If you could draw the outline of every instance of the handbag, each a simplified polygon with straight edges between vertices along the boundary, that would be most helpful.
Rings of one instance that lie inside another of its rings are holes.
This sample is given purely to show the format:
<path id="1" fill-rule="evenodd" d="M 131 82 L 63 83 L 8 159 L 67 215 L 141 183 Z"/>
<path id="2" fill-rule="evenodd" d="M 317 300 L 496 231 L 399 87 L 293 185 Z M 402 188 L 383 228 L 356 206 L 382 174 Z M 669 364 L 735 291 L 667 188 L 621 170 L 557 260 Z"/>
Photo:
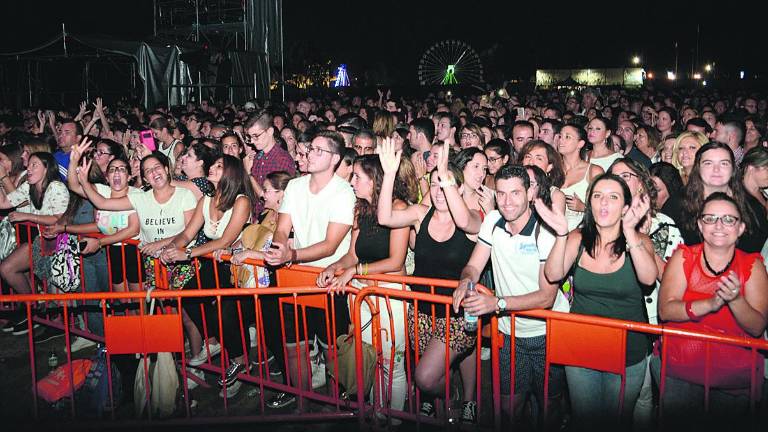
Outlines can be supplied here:
<path id="1" fill-rule="evenodd" d="M 64 233 L 57 235 L 55 244 L 55 248 L 50 260 L 51 270 L 48 282 L 56 287 L 63 292 L 72 292 L 78 290 L 81 284 L 80 273 L 80 269 L 81 265 L 79 257 L 79 251 L 77 237 Z"/>
<path id="2" fill-rule="evenodd" d="M 149 402 L 151 406 L 153 416 L 161 418 L 170 417 L 175 411 L 180 384 L 175 362 L 171 352 L 158 352 L 155 361 L 151 361 L 148 355 L 144 355 L 144 359 L 140 361 L 137 367 L 134 384 L 134 405 L 136 417 L 141 419 L 147 406 L 147 391 L 149 391 Z M 156 299 L 152 299 L 149 308 L 149 316 L 154 313 Z M 147 368 L 148 378 L 145 374 L 144 362 L 148 362 Z"/>
<path id="3" fill-rule="evenodd" d="M 0 223 L 0 261 L 4 260 L 14 251 L 17 246 L 14 226 L 5 217 Z"/>
<path id="4" fill-rule="evenodd" d="M 363 394 L 368 395 L 373 387 L 374 376 L 377 359 L 377 354 L 375 348 L 370 344 L 362 341 L 362 351 L 363 355 L 361 365 L 358 365 L 355 354 L 355 344 L 354 335 L 351 331 L 348 335 L 339 335 L 336 341 L 338 369 L 338 376 L 333 376 L 337 369 L 335 364 L 331 363 L 328 372 L 345 390 L 343 397 L 347 399 L 354 398 L 358 391 L 357 372 L 359 366 L 363 372 Z M 371 320 L 361 328 L 361 332 L 371 325 Z"/>
<path id="5" fill-rule="evenodd" d="M 758 353 L 753 364 L 752 352 L 748 349 L 737 346 L 720 343 L 709 342 L 709 387 L 724 389 L 744 389 L 750 387 L 750 381 L 753 371 L 756 375 L 758 380 L 762 380 L 764 367 L 763 356 Z M 705 380 L 707 349 L 707 342 L 678 336 L 665 335 L 663 341 L 666 345 L 667 375 L 696 384 L 705 385 Z M 702 323 L 682 322 L 684 323 L 667 323 L 664 327 L 708 332 L 713 333 L 726 334 L 721 330 Z"/>

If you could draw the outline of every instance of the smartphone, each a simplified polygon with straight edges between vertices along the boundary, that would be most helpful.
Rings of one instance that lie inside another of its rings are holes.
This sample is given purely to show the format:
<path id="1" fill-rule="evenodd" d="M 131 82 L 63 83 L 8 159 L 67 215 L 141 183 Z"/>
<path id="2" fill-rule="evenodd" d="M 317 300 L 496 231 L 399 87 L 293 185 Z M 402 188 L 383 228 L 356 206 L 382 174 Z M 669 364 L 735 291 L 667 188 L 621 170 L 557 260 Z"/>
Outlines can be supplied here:
<path id="1" fill-rule="evenodd" d="M 85 241 L 80 241 L 78 244 L 78 251 L 82 253 L 82 252 L 85 248 L 87 246 L 87 242 Z"/>
<path id="2" fill-rule="evenodd" d="M 152 152 L 156 151 L 157 148 L 153 134 L 151 130 L 143 130 L 139 132 L 139 136 L 140 142 Z"/>
<path id="3" fill-rule="evenodd" d="M 519 107 L 518 106 L 517 111 L 516 120 L 521 120 L 525 118 L 525 108 Z"/>
<path id="4" fill-rule="evenodd" d="M 423 154 L 424 161 L 427 162 L 431 155 L 431 151 L 425 151 Z"/>

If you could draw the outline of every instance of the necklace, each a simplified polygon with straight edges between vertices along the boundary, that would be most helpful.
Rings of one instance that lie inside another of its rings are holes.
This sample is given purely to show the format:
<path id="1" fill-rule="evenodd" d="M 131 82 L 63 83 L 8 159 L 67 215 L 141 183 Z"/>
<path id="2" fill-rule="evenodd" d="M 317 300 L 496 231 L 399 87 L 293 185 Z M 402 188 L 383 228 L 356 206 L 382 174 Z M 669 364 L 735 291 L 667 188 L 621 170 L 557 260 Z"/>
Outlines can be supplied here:
<path id="1" fill-rule="evenodd" d="M 732 263 L 735 257 L 735 250 L 729 261 L 723 269 L 719 271 L 716 271 L 712 268 L 707 259 L 706 254 L 703 248 L 702 249 L 702 254 L 706 268 L 711 273 L 715 276 L 719 276 L 723 274 L 728 270 Z"/>

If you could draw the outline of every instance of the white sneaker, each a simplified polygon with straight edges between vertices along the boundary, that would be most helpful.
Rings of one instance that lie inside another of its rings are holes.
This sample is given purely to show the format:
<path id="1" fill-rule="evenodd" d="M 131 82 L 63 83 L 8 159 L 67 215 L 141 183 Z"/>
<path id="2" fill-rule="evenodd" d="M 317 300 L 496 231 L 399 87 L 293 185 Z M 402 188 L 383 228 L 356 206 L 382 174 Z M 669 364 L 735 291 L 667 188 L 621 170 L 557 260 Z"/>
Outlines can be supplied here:
<path id="1" fill-rule="evenodd" d="M 190 366 L 198 366 L 203 364 L 207 362 L 209 358 L 208 351 L 210 351 L 210 356 L 211 358 L 217 355 L 221 352 L 221 344 L 217 342 L 212 344 L 208 343 L 205 343 L 200 353 L 191 358 L 188 362 Z M 209 347 L 206 350 L 206 344 Z"/>
<path id="2" fill-rule="evenodd" d="M 83 337 L 77 336 L 71 344 L 71 352 L 76 352 L 81 350 L 87 348 L 97 345 L 97 343 L 91 340 L 87 339 Z"/>
<path id="3" fill-rule="evenodd" d="M 195 369 L 191 369 L 187 368 L 187 374 L 190 375 L 190 374 L 194 375 L 202 380 L 204 380 L 204 372 L 201 370 Z M 191 390 L 195 388 L 199 385 L 198 382 L 192 379 L 188 376 L 187 379 L 187 386 L 188 390 Z"/>
<path id="4" fill-rule="evenodd" d="M 242 381 L 234 381 L 233 384 L 227 386 L 226 391 L 226 396 L 228 399 L 233 397 L 237 395 L 242 385 Z M 224 396 L 224 389 L 222 388 L 219 393 L 219 397 L 223 398 Z"/>
<path id="5" fill-rule="evenodd" d="M 482 349 L 481 347 L 481 360 L 484 361 L 490 360 L 491 356 L 491 349 L 487 347 L 483 347 Z"/>

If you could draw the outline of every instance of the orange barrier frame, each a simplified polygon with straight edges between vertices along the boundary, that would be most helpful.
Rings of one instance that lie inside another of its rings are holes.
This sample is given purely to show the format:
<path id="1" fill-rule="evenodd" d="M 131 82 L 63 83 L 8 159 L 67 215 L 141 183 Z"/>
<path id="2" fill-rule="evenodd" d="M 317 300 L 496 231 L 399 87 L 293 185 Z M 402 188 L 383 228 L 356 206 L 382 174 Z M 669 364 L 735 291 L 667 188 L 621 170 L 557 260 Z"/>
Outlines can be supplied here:
<path id="1" fill-rule="evenodd" d="M 181 334 L 181 299 L 191 297 L 209 297 L 218 299 L 219 338 L 222 342 L 221 299 L 232 296 L 254 297 L 260 360 L 266 360 L 263 329 L 258 325 L 261 314 L 259 296 L 282 295 L 281 304 L 293 304 L 296 318 L 299 308 L 316 307 L 328 309 L 326 290 L 314 287 L 316 276 L 322 269 L 307 266 L 295 265 L 277 270 L 278 288 L 246 288 L 204 289 L 180 291 L 156 290 L 147 295 L 143 292 L 105 292 L 32 295 L 0 295 L 0 302 L 24 304 L 28 319 L 30 354 L 35 412 L 37 416 L 34 346 L 32 327 L 32 309 L 39 302 L 56 302 L 62 304 L 66 346 L 70 344 L 70 334 L 88 334 L 69 328 L 69 302 L 100 300 L 105 326 L 105 338 L 110 354 L 167 351 L 181 353 L 182 363 L 186 363 Z M 624 381 L 624 349 L 627 331 L 640 332 L 658 336 L 671 335 L 749 348 L 756 360 L 758 350 L 768 351 L 768 342 L 758 340 L 668 328 L 656 325 L 541 310 L 510 313 L 513 336 L 516 316 L 544 319 L 547 323 L 547 334 L 544 413 L 548 408 L 549 367 L 553 364 L 586 367 L 622 375 L 620 401 L 623 401 Z M 434 294 L 434 287 L 456 287 L 457 281 L 389 275 L 368 275 L 355 277 L 374 284 L 359 290 L 348 286 L 348 291 L 356 296 L 350 311 L 354 331 L 356 359 L 362 359 L 362 336 L 361 307 L 365 300 L 373 315 L 383 313 L 369 297 L 382 298 L 391 317 L 391 300 L 413 301 L 413 307 L 418 307 L 418 302 L 430 302 L 433 322 L 438 308 L 450 309 L 451 297 Z M 358 387 L 357 402 L 340 401 L 337 383 L 331 397 L 287 385 L 266 380 L 264 368 L 259 366 L 259 376 L 241 375 L 239 379 L 259 385 L 263 393 L 265 387 L 298 394 L 300 407 L 304 398 L 335 405 L 337 412 L 321 415 L 308 414 L 302 419 L 349 419 L 356 416 L 361 423 L 381 409 L 377 399 L 381 385 L 392 388 L 392 374 L 386 384 L 381 381 L 382 365 L 377 363 L 373 403 L 366 404 L 362 386 Z M 157 298 L 175 300 L 177 313 L 146 317 L 142 303 L 140 316 L 108 317 L 106 303 L 111 300 Z M 494 425 L 497 431 L 501 428 L 500 371 L 499 359 L 501 335 L 498 330 L 498 318 L 492 315 L 487 323 L 490 328 L 492 356 L 491 361 Z M 387 405 L 385 414 L 419 422 L 436 422 L 418 415 L 420 392 L 417 388 L 414 407 L 412 398 L 408 412 L 396 412 Z M 418 334 L 415 330 L 415 347 L 411 348 L 406 336 L 406 351 L 415 350 L 413 362 L 406 354 L 406 369 L 409 389 L 413 383 L 413 370 L 419 361 Z M 374 319 L 372 331 L 374 346 L 380 357 L 382 349 L 382 333 L 394 334 L 394 322 L 390 319 L 390 329 L 380 329 L 379 320 Z M 394 283 L 403 286 L 416 284 L 432 286 L 432 294 L 380 287 L 379 283 Z M 750 410 L 755 413 L 755 402 L 758 376 L 752 372 Z M 660 395 L 663 400 L 666 374 L 665 347 L 662 352 Z M 212 366 L 210 358 L 200 369 L 224 374 L 225 364 L 222 354 L 220 368 Z M 478 355 L 476 366 L 478 409 L 480 413 L 481 361 Z M 294 416 L 262 416 L 258 420 L 300 420 Z M 165 327 L 166 331 L 154 333 L 142 330 L 148 325 Z M 511 352 L 511 389 L 514 393 L 514 348 Z M 482 321 L 478 328 L 477 351 L 482 347 Z M 139 340 L 125 340 L 127 335 L 135 335 L 135 328 L 141 329 Z M 445 391 L 446 403 L 450 398 L 450 380 L 446 379 Z M 336 356 L 335 338 L 329 338 L 331 355 Z M 182 367 L 185 397 L 189 401 L 186 386 L 186 367 Z M 446 375 L 450 373 L 448 344 L 446 344 Z M 705 410 L 709 407 L 709 386 L 705 386 Z M 156 271 L 160 277 L 166 269 L 158 261 Z M 259 266 L 264 262 L 249 260 L 246 265 Z M 334 323 L 336 317 L 326 314 L 326 323 Z M 357 413 L 343 412 L 341 407 L 357 409 Z M 217 268 L 214 264 L 216 284 L 220 286 Z M 285 328 L 281 312 L 282 335 L 285 342 Z M 358 368 L 358 382 L 362 382 L 362 368 Z M 477 286 L 480 292 L 491 293 L 485 287 Z M 450 340 L 450 325 L 446 329 L 446 340 Z M 71 363 L 71 352 L 67 347 L 67 361 Z M 244 331 L 242 317 L 240 313 L 240 330 Z M 262 397 L 260 410 L 264 414 L 264 401 Z M 191 420 L 187 404 L 187 420 Z M 195 270 L 199 277 L 199 264 Z M 223 403 L 227 411 L 226 396 Z M 71 412 L 75 415 L 74 403 Z"/>

